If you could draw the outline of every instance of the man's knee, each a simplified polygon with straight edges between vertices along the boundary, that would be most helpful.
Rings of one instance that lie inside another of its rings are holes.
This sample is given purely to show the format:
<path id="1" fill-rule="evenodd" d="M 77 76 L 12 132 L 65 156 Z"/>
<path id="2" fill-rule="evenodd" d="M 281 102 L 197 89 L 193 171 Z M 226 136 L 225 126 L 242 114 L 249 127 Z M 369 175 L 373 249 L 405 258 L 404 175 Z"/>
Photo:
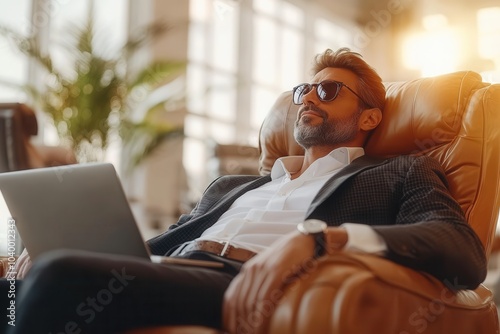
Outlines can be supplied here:
<path id="1" fill-rule="evenodd" d="M 73 275 L 80 275 L 82 271 L 82 265 L 85 261 L 85 255 L 78 251 L 66 250 L 54 250 L 41 255 L 33 264 L 27 277 L 28 278 L 46 281 L 61 281 L 61 279 L 66 279 Z"/>

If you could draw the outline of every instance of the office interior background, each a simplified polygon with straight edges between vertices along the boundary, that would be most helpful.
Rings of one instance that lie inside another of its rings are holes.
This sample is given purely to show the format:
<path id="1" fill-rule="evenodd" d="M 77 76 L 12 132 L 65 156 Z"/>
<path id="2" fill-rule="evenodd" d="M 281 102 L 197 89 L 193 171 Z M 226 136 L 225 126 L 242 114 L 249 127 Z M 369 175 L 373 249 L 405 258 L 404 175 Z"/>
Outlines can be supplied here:
<path id="1" fill-rule="evenodd" d="M 71 73 L 71 65 L 60 47 L 70 24 L 82 25 L 90 14 L 96 24 L 96 51 L 104 57 L 116 54 L 132 33 L 153 22 L 163 22 L 169 27 L 168 31 L 125 61 L 125 69 L 132 73 L 151 61 L 165 59 L 182 62 L 186 66 L 180 73 L 151 92 L 135 91 L 132 117 L 139 121 L 151 106 L 165 100 L 159 122 L 183 127 L 183 138 L 167 139 L 129 174 L 124 172 L 122 142 L 117 133 L 111 133 L 109 146 L 102 160 L 113 163 L 120 174 L 125 190 L 146 237 L 166 228 L 199 197 L 204 189 L 217 174 L 214 146 L 236 144 L 245 147 L 257 147 L 260 125 L 280 93 L 310 79 L 311 61 L 316 54 L 330 48 L 348 47 L 361 53 L 386 81 L 409 80 L 461 70 L 480 72 L 486 82 L 500 82 L 500 3 L 496 0 L 367 0 L 340 1 L 334 0 L 17 0 L 0 0 L 0 26 L 7 26 L 23 34 L 36 36 L 42 51 L 51 55 L 61 69 Z M 29 95 L 7 83 L 42 87 L 52 78 L 40 69 L 33 60 L 23 56 L 4 34 L 0 39 L 0 101 L 30 103 Z M 35 107 L 39 123 L 39 133 L 32 141 L 49 145 L 62 145 L 54 125 L 43 111 Z M 229 168 L 237 173 L 242 164 L 257 164 L 256 160 L 242 148 L 240 156 L 229 162 Z"/>

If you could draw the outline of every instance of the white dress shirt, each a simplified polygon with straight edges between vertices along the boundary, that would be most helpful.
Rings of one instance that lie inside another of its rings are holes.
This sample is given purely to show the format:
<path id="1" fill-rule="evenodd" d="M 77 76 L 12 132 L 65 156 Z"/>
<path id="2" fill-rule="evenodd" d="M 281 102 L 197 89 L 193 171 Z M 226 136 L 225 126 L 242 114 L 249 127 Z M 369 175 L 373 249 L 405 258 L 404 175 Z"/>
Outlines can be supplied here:
<path id="1" fill-rule="evenodd" d="M 334 150 L 327 155 L 315 161 L 298 177 L 292 180 L 290 176 L 299 171 L 303 162 L 303 156 L 293 156 L 280 158 L 275 163 L 271 171 L 271 181 L 258 188 L 249 191 L 238 198 L 213 226 L 204 231 L 199 240 L 211 240 L 221 242 L 227 242 L 234 246 L 258 252 L 268 247 L 281 236 L 296 230 L 297 224 L 304 221 L 306 212 L 315 196 L 326 182 L 329 179 L 352 161 L 365 154 L 363 148 L 357 147 L 343 147 Z M 385 241 L 368 225 L 354 224 L 346 222 L 340 226 L 347 230 L 348 236 L 348 242 L 344 249 L 351 251 L 358 251 L 382 254 L 386 249 Z"/>

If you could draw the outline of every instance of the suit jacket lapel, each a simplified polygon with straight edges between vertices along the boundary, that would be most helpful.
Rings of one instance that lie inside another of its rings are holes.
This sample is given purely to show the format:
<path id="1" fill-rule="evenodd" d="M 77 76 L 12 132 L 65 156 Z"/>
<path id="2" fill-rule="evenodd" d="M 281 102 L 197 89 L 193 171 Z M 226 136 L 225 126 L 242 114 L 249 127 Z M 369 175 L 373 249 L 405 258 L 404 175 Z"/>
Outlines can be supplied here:
<path id="1" fill-rule="evenodd" d="M 378 166 L 387 162 L 387 159 L 376 158 L 365 155 L 354 160 L 347 166 L 340 171 L 323 186 L 313 200 L 311 205 L 308 210 L 306 216 L 307 217 L 341 185 L 345 181 L 364 170 Z M 246 192 L 261 186 L 271 180 L 270 176 L 268 175 L 237 187 L 232 190 L 222 197 L 207 213 L 209 215 L 217 220 L 223 212 L 225 212 L 236 199 Z M 206 215 L 201 216 L 205 217 Z"/>
<path id="2" fill-rule="evenodd" d="M 347 180 L 357 174 L 364 170 L 386 163 L 388 159 L 382 159 L 371 157 L 364 155 L 364 156 L 357 158 L 327 181 L 327 182 L 320 190 L 313 200 L 307 212 L 306 217 L 309 217 L 314 210 L 329 197 L 342 184 Z"/>
<path id="3" fill-rule="evenodd" d="M 188 232 L 191 239 L 200 236 L 205 230 L 213 225 L 220 217 L 224 212 L 228 210 L 232 203 L 244 193 L 250 190 L 257 188 L 271 180 L 271 176 L 264 176 L 238 186 L 237 186 L 220 198 L 213 206 L 200 216 L 175 229 L 171 234 L 180 233 L 186 235 L 186 231 L 191 231 Z"/>
<path id="4" fill-rule="evenodd" d="M 236 187 L 222 196 L 218 202 L 214 204 L 214 206 L 207 212 L 210 214 L 213 212 L 217 212 L 222 209 L 223 212 L 225 212 L 235 200 L 248 191 L 259 187 L 266 183 L 271 181 L 271 177 L 268 175 L 266 176 L 260 177 L 254 180 Z"/>

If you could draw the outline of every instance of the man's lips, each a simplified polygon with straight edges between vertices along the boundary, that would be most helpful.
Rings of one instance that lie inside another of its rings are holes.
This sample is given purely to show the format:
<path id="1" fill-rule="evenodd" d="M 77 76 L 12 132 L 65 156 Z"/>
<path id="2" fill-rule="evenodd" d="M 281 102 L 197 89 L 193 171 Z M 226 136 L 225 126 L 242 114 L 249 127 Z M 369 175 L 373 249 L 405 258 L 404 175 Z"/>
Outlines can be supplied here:
<path id="1" fill-rule="evenodd" d="M 304 116 L 313 116 L 321 118 L 324 120 L 328 119 L 328 114 L 323 110 L 311 104 L 307 104 L 309 105 L 303 105 L 298 111 L 299 115 L 298 119 L 301 119 L 303 115 Z"/>
<path id="2" fill-rule="evenodd" d="M 315 112 L 311 110 L 307 110 L 309 111 L 305 111 L 301 113 L 300 117 L 307 115 L 318 116 L 316 117 L 321 117 L 323 116 L 319 113 Z"/>
<path id="3" fill-rule="evenodd" d="M 306 107 L 300 110 L 299 111 L 299 119 L 303 116 L 314 116 L 319 117 L 325 119 L 327 118 L 327 114 L 323 111 L 322 110 L 318 110 L 318 108 L 314 108 L 313 106 L 309 107 Z"/>

